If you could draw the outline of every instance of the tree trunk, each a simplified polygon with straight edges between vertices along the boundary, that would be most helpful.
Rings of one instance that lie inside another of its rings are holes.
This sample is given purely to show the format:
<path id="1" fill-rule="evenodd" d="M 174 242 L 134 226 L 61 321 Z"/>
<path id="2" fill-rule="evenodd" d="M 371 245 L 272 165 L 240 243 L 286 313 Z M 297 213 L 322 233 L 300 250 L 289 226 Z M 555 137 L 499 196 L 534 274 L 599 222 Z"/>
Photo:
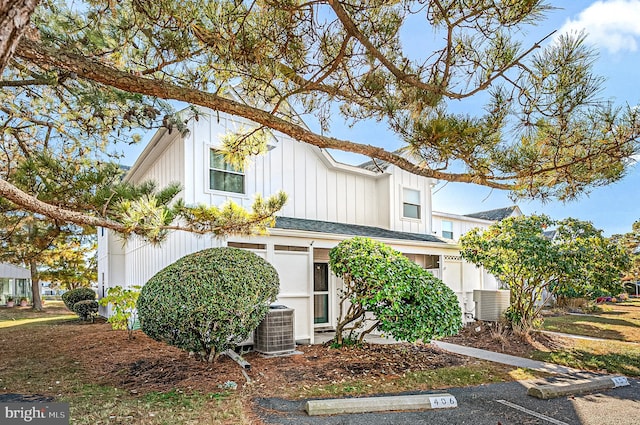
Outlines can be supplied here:
<path id="1" fill-rule="evenodd" d="M 31 16 L 39 1 L 37 0 L 0 0 L 0 75 L 1 75 L 12 56 L 18 43 L 28 24 Z"/>
<path id="2" fill-rule="evenodd" d="M 40 284 L 39 273 L 37 270 L 37 265 L 35 261 L 31 261 L 29 265 L 30 265 L 31 278 L 32 300 L 32 306 L 34 310 L 39 311 L 43 310 L 41 294 L 40 289 Z"/>

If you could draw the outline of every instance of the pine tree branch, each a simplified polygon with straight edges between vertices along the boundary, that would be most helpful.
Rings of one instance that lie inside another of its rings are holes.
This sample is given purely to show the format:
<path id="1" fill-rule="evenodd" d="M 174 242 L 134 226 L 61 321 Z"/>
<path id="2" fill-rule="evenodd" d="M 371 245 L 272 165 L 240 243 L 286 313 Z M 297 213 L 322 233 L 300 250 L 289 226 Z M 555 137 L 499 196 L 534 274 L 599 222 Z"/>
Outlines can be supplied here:
<path id="1" fill-rule="evenodd" d="M 491 176 L 462 173 L 447 173 L 419 166 L 398 154 L 373 145 L 363 144 L 321 135 L 313 132 L 302 126 L 276 116 L 267 111 L 210 93 L 174 84 L 170 82 L 152 79 L 119 70 L 90 59 L 81 55 L 42 45 L 32 40 L 23 39 L 18 46 L 17 55 L 38 64 L 57 67 L 75 73 L 79 78 L 83 78 L 130 92 L 167 99 L 179 100 L 245 118 L 290 136 L 296 140 L 321 148 L 334 149 L 355 153 L 385 161 L 411 173 L 430 178 L 450 181 L 479 184 L 498 189 L 511 190 L 515 188 L 512 183 L 502 183 L 496 180 L 508 180 L 514 176 L 498 178 Z"/>

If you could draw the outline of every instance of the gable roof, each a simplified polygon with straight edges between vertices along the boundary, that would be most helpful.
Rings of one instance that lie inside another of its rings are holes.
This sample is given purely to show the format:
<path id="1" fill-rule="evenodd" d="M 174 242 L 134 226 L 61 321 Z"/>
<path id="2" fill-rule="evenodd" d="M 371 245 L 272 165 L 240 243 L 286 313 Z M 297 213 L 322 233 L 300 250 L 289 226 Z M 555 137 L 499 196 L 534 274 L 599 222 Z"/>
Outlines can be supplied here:
<path id="1" fill-rule="evenodd" d="M 277 217 L 276 220 L 275 228 L 282 229 L 307 231 L 325 233 L 376 238 L 395 239 L 448 244 L 448 242 L 438 237 L 427 234 L 421 234 L 393 231 L 377 227 L 312 220 L 287 217 Z"/>
<path id="2" fill-rule="evenodd" d="M 466 217 L 476 218 L 481 219 L 493 221 L 499 221 L 506 218 L 511 216 L 517 210 L 519 210 L 518 206 L 512 206 L 508 207 L 496 209 L 463 215 Z"/>
<path id="3" fill-rule="evenodd" d="M 30 270 L 13 264 L 2 262 L 4 263 L 0 263 L 0 277 L 3 278 L 27 278 L 27 279 L 31 277 Z"/>

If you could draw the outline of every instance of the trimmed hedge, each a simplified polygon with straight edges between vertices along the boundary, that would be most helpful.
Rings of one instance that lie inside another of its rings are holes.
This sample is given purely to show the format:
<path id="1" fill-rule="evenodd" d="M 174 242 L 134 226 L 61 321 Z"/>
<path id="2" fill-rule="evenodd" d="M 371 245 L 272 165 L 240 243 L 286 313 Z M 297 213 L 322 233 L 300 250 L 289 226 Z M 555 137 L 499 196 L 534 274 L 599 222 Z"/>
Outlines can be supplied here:
<path id="1" fill-rule="evenodd" d="M 142 331 L 152 338 L 194 353 L 208 361 L 214 361 L 219 354 L 245 340 L 267 314 L 270 304 L 275 301 L 279 288 L 279 279 L 276 270 L 262 258 L 248 251 L 232 248 L 212 248 L 188 255 L 160 271 L 143 286 L 137 302 L 138 315 Z"/>
<path id="2" fill-rule="evenodd" d="M 97 315 L 99 306 L 97 300 L 84 300 L 76 303 L 73 307 L 73 311 L 83 320 L 88 321 L 90 318 L 93 322 L 94 317 Z"/>
<path id="3" fill-rule="evenodd" d="M 96 293 L 90 288 L 83 287 L 70 290 L 66 292 L 62 295 L 62 299 L 66 306 L 70 311 L 74 312 L 74 305 L 80 301 L 89 300 L 96 300 Z"/>

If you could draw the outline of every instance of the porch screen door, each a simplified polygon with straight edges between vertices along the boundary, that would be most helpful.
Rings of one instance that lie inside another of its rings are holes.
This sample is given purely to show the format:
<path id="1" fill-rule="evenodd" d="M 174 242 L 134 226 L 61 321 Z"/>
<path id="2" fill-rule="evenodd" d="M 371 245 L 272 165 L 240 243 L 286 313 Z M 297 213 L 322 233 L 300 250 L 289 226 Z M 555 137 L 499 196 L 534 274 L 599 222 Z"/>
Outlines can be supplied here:
<path id="1" fill-rule="evenodd" d="M 314 324 L 329 324 L 329 272 L 327 263 L 314 263 Z"/>

